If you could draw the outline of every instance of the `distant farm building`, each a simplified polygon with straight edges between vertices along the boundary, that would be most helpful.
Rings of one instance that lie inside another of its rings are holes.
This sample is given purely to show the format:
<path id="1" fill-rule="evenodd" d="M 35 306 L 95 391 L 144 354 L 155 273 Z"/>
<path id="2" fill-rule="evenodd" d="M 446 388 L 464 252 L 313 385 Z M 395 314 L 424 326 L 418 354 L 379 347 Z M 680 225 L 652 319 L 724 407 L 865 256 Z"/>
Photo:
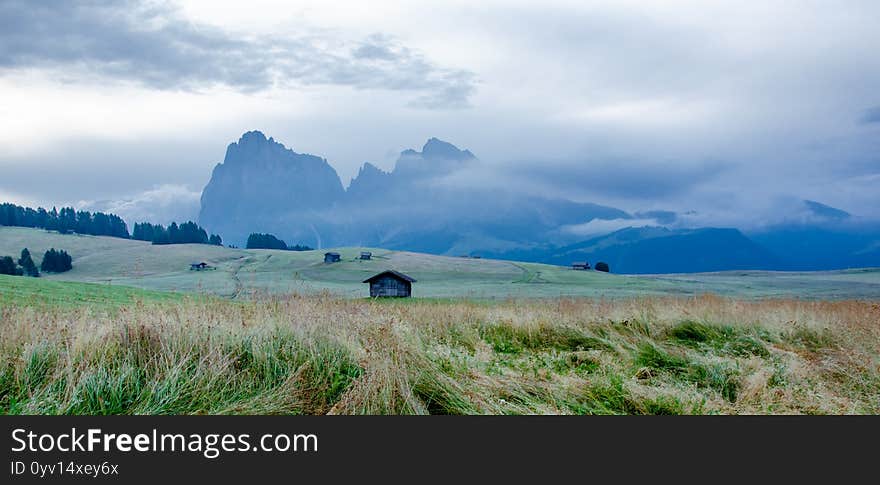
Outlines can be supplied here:
<path id="1" fill-rule="evenodd" d="M 591 265 L 587 262 L 574 262 L 572 263 L 571 264 L 571 269 L 574 270 L 589 270 Z"/>
<path id="2" fill-rule="evenodd" d="M 386 270 L 362 282 L 370 284 L 370 297 L 410 297 L 412 292 L 412 283 L 417 281 L 409 276 L 393 270 Z"/>
<path id="3" fill-rule="evenodd" d="M 190 270 L 196 271 L 207 270 L 205 269 L 210 269 L 210 267 L 207 263 L 203 262 L 194 262 L 196 263 L 191 263 L 190 268 Z"/>
<path id="4" fill-rule="evenodd" d="M 371 252 L 361 252 L 360 255 L 360 259 L 363 260 L 371 260 L 372 254 Z"/>
<path id="5" fill-rule="evenodd" d="M 324 262 L 327 263 L 332 263 L 339 262 L 341 259 L 340 254 L 336 252 L 326 252 L 324 255 Z"/>

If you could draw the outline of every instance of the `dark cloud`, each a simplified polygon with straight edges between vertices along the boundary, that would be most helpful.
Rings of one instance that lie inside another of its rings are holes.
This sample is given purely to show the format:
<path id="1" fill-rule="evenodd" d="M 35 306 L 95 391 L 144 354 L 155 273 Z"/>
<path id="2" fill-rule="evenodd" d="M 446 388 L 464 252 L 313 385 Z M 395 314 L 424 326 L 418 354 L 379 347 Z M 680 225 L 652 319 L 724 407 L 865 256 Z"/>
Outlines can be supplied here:
<path id="1" fill-rule="evenodd" d="M 521 163 L 512 169 L 511 175 L 522 183 L 542 187 L 549 187 L 573 197 L 598 196 L 631 200 L 660 200 L 684 194 L 693 188 L 713 179 L 728 168 L 728 164 L 712 161 L 699 164 L 692 164 L 676 162 L 656 163 L 617 160 L 619 161 L 597 161 L 549 163 Z"/>
<path id="2" fill-rule="evenodd" d="M 678 216 L 676 212 L 664 210 L 649 210 L 651 211 L 637 212 L 633 215 L 639 219 L 653 219 L 659 224 L 671 224 L 677 221 Z"/>
<path id="3" fill-rule="evenodd" d="M 339 85 L 362 89 L 382 89 L 414 92 L 414 106 L 433 109 L 466 107 L 475 87 L 471 72 L 438 66 L 388 36 L 372 35 L 353 47 L 347 42 L 316 34 L 293 38 L 241 37 L 219 29 L 185 21 L 171 7 L 147 5 L 139 1 L 33 2 L 12 0 L 0 3 L 0 70 L 35 68 L 61 69 L 68 78 L 74 72 L 142 83 L 152 88 L 194 90 L 215 85 L 226 85 L 245 92 L 257 91 L 290 83 L 305 85 Z"/>
<path id="4" fill-rule="evenodd" d="M 880 123 L 880 106 L 876 106 L 865 111 L 861 119 L 860 118 L 861 123 L 865 124 Z"/>

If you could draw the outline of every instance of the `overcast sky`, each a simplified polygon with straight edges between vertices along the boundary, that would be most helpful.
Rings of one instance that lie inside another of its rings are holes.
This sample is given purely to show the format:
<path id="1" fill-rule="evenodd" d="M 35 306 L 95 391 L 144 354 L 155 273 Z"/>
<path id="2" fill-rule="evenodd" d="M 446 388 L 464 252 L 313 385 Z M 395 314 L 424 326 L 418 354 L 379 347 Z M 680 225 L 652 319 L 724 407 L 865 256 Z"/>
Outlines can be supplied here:
<path id="1" fill-rule="evenodd" d="M 320 1 L 42 2 L 0 0 L 0 199 L 36 205 L 102 201 L 142 217 L 172 217 L 192 210 L 213 166 L 223 159 L 226 146 L 246 131 L 258 129 L 295 150 L 327 157 L 346 184 L 365 160 L 390 170 L 398 153 L 435 136 L 472 151 L 486 163 L 482 171 L 462 177 L 461 184 L 503 183 L 525 191 L 613 205 L 631 211 L 659 210 L 696 211 L 699 224 L 747 224 L 750 220 L 773 217 L 800 198 L 814 199 L 863 216 L 880 218 L 880 1 L 544 1 L 332 2 Z"/>

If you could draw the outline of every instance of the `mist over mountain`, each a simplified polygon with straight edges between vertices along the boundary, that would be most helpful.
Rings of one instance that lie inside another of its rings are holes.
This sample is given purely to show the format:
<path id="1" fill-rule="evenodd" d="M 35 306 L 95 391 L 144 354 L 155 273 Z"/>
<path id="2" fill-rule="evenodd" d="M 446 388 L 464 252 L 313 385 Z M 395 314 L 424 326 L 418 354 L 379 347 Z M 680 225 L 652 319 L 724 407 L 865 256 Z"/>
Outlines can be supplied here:
<path id="1" fill-rule="evenodd" d="M 495 254 L 488 256 L 561 265 L 567 265 L 574 261 L 607 262 L 616 273 L 681 273 L 744 269 L 769 269 L 780 266 L 780 259 L 770 251 L 751 240 L 737 229 L 725 228 L 673 229 L 649 226 L 623 229 L 575 244 L 561 247 L 549 247 Z"/>
<path id="2" fill-rule="evenodd" d="M 752 230 L 747 233 L 750 238 L 769 250 L 779 255 L 779 263 L 774 269 L 797 270 L 820 270 L 880 266 L 880 225 L 876 221 L 860 219 L 842 210 L 813 201 L 803 200 L 805 210 L 788 219 L 773 225 Z"/>
<path id="3" fill-rule="evenodd" d="M 579 260 L 608 262 L 619 273 L 666 273 L 747 269 L 812 270 L 880 265 L 880 225 L 860 220 L 845 211 L 811 200 L 800 201 L 781 222 L 743 232 L 734 228 L 684 227 L 678 213 L 662 210 L 629 212 L 604 205 L 531 195 L 494 185 L 450 183 L 488 173 L 473 153 L 432 137 L 418 150 L 403 150 L 390 173 L 365 162 L 346 190 L 334 168 L 322 157 L 296 152 L 258 131 L 250 131 L 228 146 L 224 161 L 216 166 L 202 194 L 199 221 L 207 230 L 221 234 L 225 242 L 241 245 L 252 232 L 269 232 L 289 242 L 318 248 L 340 246 L 369 246 L 451 255 L 471 255 L 566 265 Z"/>
<path id="4" fill-rule="evenodd" d="M 394 249 L 405 249 L 442 254 L 468 254 L 479 250 L 508 248 L 557 239 L 559 226 L 589 222 L 594 219 L 630 219 L 628 212 L 601 205 L 522 195 L 509 190 L 464 188 L 442 183 L 444 178 L 480 162 L 472 153 L 435 138 L 429 139 L 419 152 L 411 149 L 401 152 L 393 171 L 385 172 L 366 162 L 345 191 L 336 172 L 323 158 L 297 153 L 259 132 L 253 131 L 244 134 L 238 142 L 229 145 L 224 161 L 216 166 L 201 198 L 200 224 L 223 235 L 224 240 L 240 244 L 252 232 L 271 232 L 286 240 L 320 248 L 345 245 L 379 246 Z"/>

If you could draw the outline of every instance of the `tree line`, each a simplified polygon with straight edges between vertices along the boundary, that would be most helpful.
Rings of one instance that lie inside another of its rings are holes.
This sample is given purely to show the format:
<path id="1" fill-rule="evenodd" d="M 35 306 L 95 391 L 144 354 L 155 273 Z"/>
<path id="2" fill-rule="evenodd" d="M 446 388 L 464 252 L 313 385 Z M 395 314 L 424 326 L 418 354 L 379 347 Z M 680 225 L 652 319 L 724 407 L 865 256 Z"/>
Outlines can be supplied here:
<path id="1" fill-rule="evenodd" d="M 10 203 L 1 203 L 0 208 L 0 225 L 39 228 L 57 231 L 61 233 L 74 233 L 125 238 L 130 238 L 125 221 L 117 215 L 101 212 L 77 211 L 71 207 L 63 207 L 59 210 L 54 207 L 49 211 L 41 207 L 35 209 Z"/>
<path id="2" fill-rule="evenodd" d="M 253 233 L 247 238 L 246 249 L 275 249 L 297 251 L 306 251 L 314 249 L 304 245 L 297 244 L 293 246 L 289 246 L 282 240 L 271 234 L 265 233 Z"/>
<path id="3" fill-rule="evenodd" d="M 45 252 L 39 270 L 34 262 L 28 249 L 23 248 L 19 258 L 16 262 L 11 256 L 6 256 L 0 257 L 0 274 L 21 276 L 26 275 L 33 277 L 40 277 L 40 271 L 58 273 L 67 271 L 72 269 L 72 257 L 65 251 L 52 248 Z"/>
<path id="4" fill-rule="evenodd" d="M 191 221 L 187 221 L 179 225 L 174 221 L 167 227 L 160 224 L 152 224 L 147 222 L 134 224 L 131 238 L 137 240 L 149 241 L 156 245 L 171 244 L 187 244 L 191 243 L 200 244 L 222 245 L 222 240 L 220 236 L 215 234 L 208 235 L 206 231 L 196 223 Z"/>

